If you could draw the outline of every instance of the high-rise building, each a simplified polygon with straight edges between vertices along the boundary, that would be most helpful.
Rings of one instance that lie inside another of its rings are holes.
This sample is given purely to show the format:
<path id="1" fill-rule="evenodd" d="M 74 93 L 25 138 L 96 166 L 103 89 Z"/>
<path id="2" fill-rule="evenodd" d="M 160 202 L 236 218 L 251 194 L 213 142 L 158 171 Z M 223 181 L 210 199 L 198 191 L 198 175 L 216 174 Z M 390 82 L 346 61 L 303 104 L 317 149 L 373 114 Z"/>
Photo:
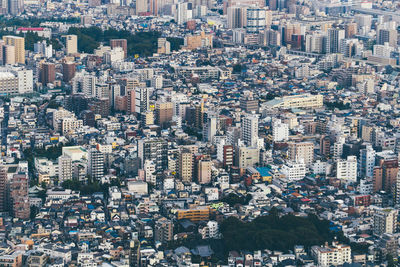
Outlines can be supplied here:
<path id="1" fill-rule="evenodd" d="M 58 158 L 58 172 L 59 182 L 62 182 L 68 180 L 72 180 L 72 158 L 66 155 L 63 155 Z"/>
<path id="2" fill-rule="evenodd" d="M 356 23 L 349 23 L 345 25 L 345 37 L 348 38 L 353 38 L 357 33 L 357 27 L 358 27 Z"/>
<path id="3" fill-rule="evenodd" d="M 348 156 L 346 160 L 340 160 L 337 162 L 337 166 L 336 170 L 337 172 L 337 176 L 336 174 L 337 179 L 344 180 L 347 182 L 357 182 L 357 160 L 356 156 Z"/>
<path id="4" fill-rule="evenodd" d="M 230 167 L 232 167 L 234 162 L 234 149 L 232 145 L 224 145 L 223 148 L 223 165 L 225 168 Z"/>
<path id="5" fill-rule="evenodd" d="M 155 224 L 154 237 L 155 241 L 162 242 L 160 243 L 164 244 L 172 240 L 173 238 L 173 225 L 172 221 L 167 219 L 168 218 L 163 217 L 163 218 L 157 220 Z"/>
<path id="6" fill-rule="evenodd" d="M 156 123 L 161 126 L 162 126 L 166 123 L 171 121 L 172 120 L 173 112 L 173 103 L 171 102 L 157 102 L 156 105 L 155 109 L 156 117 Z"/>
<path id="7" fill-rule="evenodd" d="M 327 53 L 339 53 L 340 51 L 340 46 L 341 42 L 345 37 L 345 31 L 341 29 L 335 28 L 333 28 L 328 30 L 327 42 L 326 45 L 327 45 L 326 50 Z"/>
<path id="8" fill-rule="evenodd" d="M 397 38 L 398 34 L 396 29 L 391 27 L 379 25 L 377 31 L 377 44 L 384 45 L 385 43 L 389 43 L 389 45 L 393 47 L 397 47 Z"/>
<path id="9" fill-rule="evenodd" d="M 136 0 L 136 15 L 138 15 L 148 12 L 148 0 Z"/>
<path id="10" fill-rule="evenodd" d="M 129 255 L 129 267 L 140 267 L 140 241 L 136 239 L 130 242 Z"/>
<path id="11" fill-rule="evenodd" d="M 184 149 L 182 149 L 179 153 L 179 163 L 178 168 L 179 176 L 182 181 L 186 183 L 188 183 L 192 182 L 193 174 L 193 154 L 190 150 Z"/>
<path id="12" fill-rule="evenodd" d="M 13 46 L 14 48 L 14 53 L 15 63 L 25 64 L 25 40 L 23 37 L 15 36 L 3 36 L 3 40 L 7 46 Z M 9 53 L 12 53 L 7 51 L 6 53 L 6 57 Z"/>
<path id="13" fill-rule="evenodd" d="M 138 140 L 138 156 L 142 163 L 142 168 L 145 160 L 150 160 L 154 162 L 156 166 L 156 172 L 161 173 L 168 168 L 168 144 L 167 140 L 161 139 L 162 138 L 156 139 L 147 138 L 145 139 Z"/>
<path id="14" fill-rule="evenodd" d="M 144 164 L 143 170 L 144 168 L 145 181 L 154 185 L 156 185 L 156 166 L 154 162 L 150 160 L 146 160 Z"/>
<path id="15" fill-rule="evenodd" d="M 13 217 L 25 220 L 29 219 L 30 213 L 30 205 L 29 201 L 28 190 L 29 186 L 28 181 L 29 180 L 27 174 L 23 173 L 19 174 L 14 174 L 12 179 L 10 182 L 10 205 Z"/>
<path id="16" fill-rule="evenodd" d="M 383 190 L 390 193 L 394 190 L 397 180 L 397 176 L 399 169 L 398 161 L 397 157 L 393 155 L 393 157 L 389 158 L 377 158 L 378 166 L 374 166 L 373 173 L 373 190 L 374 192 L 378 191 Z"/>
<path id="17" fill-rule="evenodd" d="M 149 105 L 150 89 L 146 87 L 142 88 L 136 88 L 135 91 L 135 111 L 137 114 L 141 114 L 144 113 L 149 110 Z"/>
<path id="18" fill-rule="evenodd" d="M 166 38 L 158 38 L 158 44 L 157 53 L 160 54 L 170 54 L 171 52 L 171 45 L 169 41 L 168 42 Z"/>
<path id="19" fill-rule="evenodd" d="M 241 130 L 241 136 L 246 146 L 255 147 L 257 147 L 258 137 L 258 116 L 256 115 L 248 115 L 244 117 L 243 117 L 242 121 Z"/>
<path id="20" fill-rule="evenodd" d="M 218 122 L 217 118 L 215 114 L 208 114 L 208 116 L 206 120 L 206 122 L 203 126 L 203 137 L 205 141 L 212 142 L 214 137 L 217 133 L 217 122 Z"/>
<path id="21" fill-rule="evenodd" d="M 236 154 L 235 152 L 236 157 L 237 165 L 240 168 L 244 169 L 248 167 L 252 167 L 259 163 L 259 149 L 255 147 L 238 147 Z"/>
<path id="22" fill-rule="evenodd" d="M 322 155 L 326 157 L 329 157 L 331 153 L 331 140 L 329 136 L 325 136 L 325 135 L 320 138 L 320 155 Z"/>
<path id="23" fill-rule="evenodd" d="M 93 181 L 97 181 L 104 177 L 104 165 L 105 157 L 104 153 L 100 152 L 97 147 L 93 147 L 89 149 L 88 156 L 88 173 L 93 180 Z"/>
<path id="24" fill-rule="evenodd" d="M 314 144 L 311 142 L 302 142 L 298 143 L 290 142 L 288 148 L 288 156 L 291 161 L 296 162 L 302 162 L 308 166 L 309 166 L 313 163 L 314 159 Z"/>
<path id="25" fill-rule="evenodd" d="M 253 7 L 249 7 L 248 9 L 247 7 L 247 19 L 246 28 L 247 32 L 252 33 L 257 33 L 266 28 L 266 10 L 262 8 Z"/>
<path id="26" fill-rule="evenodd" d="M 397 220 L 398 212 L 396 209 L 386 208 L 378 208 L 378 207 L 374 209 L 373 216 L 373 234 L 379 236 L 385 234 L 392 234 L 396 232 L 397 226 Z"/>
<path id="27" fill-rule="evenodd" d="M 127 40 L 125 39 L 111 39 L 110 42 L 111 49 L 113 49 L 117 47 L 121 47 L 123 49 L 124 53 L 124 57 L 127 58 L 128 49 L 127 48 Z"/>
<path id="28" fill-rule="evenodd" d="M 47 84 L 52 83 L 55 81 L 55 64 L 53 63 L 49 63 L 45 62 L 47 63 L 43 63 L 40 65 L 40 69 L 39 82 L 40 82 L 44 85 L 47 86 Z"/>
<path id="29" fill-rule="evenodd" d="M 76 64 L 73 62 L 65 62 L 62 64 L 63 70 L 63 81 L 67 83 L 68 83 L 74 78 L 76 70 Z"/>
<path id="30" fill-rule="evenodd" d="M 7 168 L 2 165 L 0 165 L 0 212 L 2 212 L 6 211 L 7 205 L 6 193 L 7 187 Z"/>
<path id="31" fill-rule="evenodd" d="M 66 47 L 66 54 L 71 55 L 69 54 L 74 54 L 78 53 L 78 36 L 76 35 L 66 35 L 65 37 L 64 35 Z"/>
<path id="32" fill-rule="evenodd" d="M 360 173 L 362 178 L 367 177 L 371 178 L 373 177 L 375 162 L 375 151 L 372 147 L 372 145 L 368 144 L 365 148 L 360 150 Z"/>
<path id="33" fill-rule="evenodd" d="M 227 8 L 227 23 L 228 28 L 233 29 L 242 28 L 246 26 L 247 20 L 247 7 L 241 6 L 232 6 Z"/>
<path id="34" fill-rule="evenodd" d="M 211 172 L 212 162 L 209 160 L 200 160 L 197 165 L 198 167 L 198 175 L 197 173 L 198 183 L 201 184 L 209 184 L 211 181 Z"/>
<path id="35" fill-rule="evenodd" d="M 274 121 L 272 126 L 273 134 L 273 140 L 274 142 L 278 142 L 287 141 L 289 137 L 289 128 L 288 124 L 284 123 L 279 119 Z"/>
<path id="36" fill-rule="evenodd" d="M 180 25 L 184 24 L 185 23 L 189 20 L 191 19 L 190 13 L 191 14 L 192 4 L 187 2 L 182 2 L 177 4 L 176 3 L 175 21 Z M 190 9 L 190 12 L 189 11 Z"/>

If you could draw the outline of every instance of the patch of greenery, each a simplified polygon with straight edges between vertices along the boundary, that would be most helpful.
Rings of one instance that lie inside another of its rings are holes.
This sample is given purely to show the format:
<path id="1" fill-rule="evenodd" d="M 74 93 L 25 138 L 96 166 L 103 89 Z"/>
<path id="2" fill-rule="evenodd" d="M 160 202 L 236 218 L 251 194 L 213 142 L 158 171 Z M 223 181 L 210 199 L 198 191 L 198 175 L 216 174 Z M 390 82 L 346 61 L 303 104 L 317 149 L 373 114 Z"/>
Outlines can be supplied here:
<path id="1" fill-rule="evenodd" d="M 226 196 L 221 199 L 222 202 L 225 202 L 231 206 L 233 206 L 237 204 L 246 205 L 247 205 L 252 198 L 251 194 L 247 194 L 246 196 L 242 195 L 239 195 L 234 193 L 230 193 L 230 194 Z"/>
<path id="2" fill-rule="evenodd" d="M 252 251 L 266 249 L 284 251 L 292 250 L 295 245 L 302 245 L 308 248 L 314 245 L 319 245 L 325 242 L 331 242 L 336 236 L 339 241 L 345 240 L 341 232 L 333 232 L 329 230 L 330 225 L 329 221 L 319 219 L 314 215 L 308 215 L 308 217 L 299 217 L 292 215 L 287 215 L 280 217 L 276 212 L 272 212 L 267 216 L 262 216 L 257 218 L 250 222 L 243 222 L 236 218 L 231 217 L 222 222 L 220 229 L 223 236 L 223 241 L 224 245 L 228 251 L 235 250 L 247 250 Z"/>
<path id="3" fill-rule="evenodd" d="M 131 32 L 124 30 L 109 29 L 104 31 L 97 27 L 82 28 L 72 27 L 68 30 L 68 34 L 74 34 L 78 36 L 78 47 L 79 51 L 87 53 L 92 53 L 102 42 L 107 44 L 112 39 L 126 39 L 127 41 L 128 56 L 140 55 L 149 56 L 157 52 L 157 39 L 161 37 L 161 33 L 157 31 L 141 32 L 133 34 Z M 171 50 L 177 50 L 183 43 L 183 39 L 168 37 L 167 40 L 171 42 Z"/>
<path id="4" fill-rule="evenodd" d="M 336 108 L 340 110 L 344 110 L 352 108 L 351 107 L 349 103 L 344 104 L 342 101 L 336 101 L 334 102 L 325 102 L 326 107 L 331 110 L 335 109 Z"/>

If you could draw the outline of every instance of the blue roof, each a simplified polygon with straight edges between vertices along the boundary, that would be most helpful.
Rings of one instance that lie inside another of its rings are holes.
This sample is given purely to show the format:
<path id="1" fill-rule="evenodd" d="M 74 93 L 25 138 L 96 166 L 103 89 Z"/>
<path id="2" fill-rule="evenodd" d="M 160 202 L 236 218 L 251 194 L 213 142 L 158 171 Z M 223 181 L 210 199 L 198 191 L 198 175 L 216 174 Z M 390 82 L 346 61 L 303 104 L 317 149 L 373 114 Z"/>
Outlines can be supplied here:
<path id="1" fill-rule="evenodd" d="M 270 171 L 271 169 L 267 167 L 259 167 L 255 169 L 260 173 L 260 174 L 262 177 L 269 176 L 273 176 L 270 173 Z"/>

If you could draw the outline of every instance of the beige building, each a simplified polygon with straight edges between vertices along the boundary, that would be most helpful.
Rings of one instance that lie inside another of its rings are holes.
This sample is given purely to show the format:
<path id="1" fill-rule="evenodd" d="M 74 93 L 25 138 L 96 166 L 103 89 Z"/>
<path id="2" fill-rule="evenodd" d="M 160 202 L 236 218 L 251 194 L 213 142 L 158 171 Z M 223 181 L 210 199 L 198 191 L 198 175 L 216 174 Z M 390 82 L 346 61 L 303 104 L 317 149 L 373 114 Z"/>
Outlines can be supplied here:
<path id="1" fill-rule="evenodd" d="M 179 176 L 183 182 L 187 182 L 188 183 L 192 182 L 193 174 L 193 155 L 191 151 L 185 149 L 180 151 L 179 156 Z"/>
<path id="2" fill-rule="evenodd" d="M 311 142 L 306 142 L 296 143 L 292 142 L 288 144 L 288 156 L 291 161 L 296 162 L 302 162 L 306 164 L 308 166 L 312 164 L 314 159 L 314 144 Z"/>
<path id="3" fill-rule="evenodd" d="M 325 267 L 333 265 L 336 266 L 340 266 L 346 263 L 352 263 L 351 254 L 351 250 L 350 246 L 336 243 L 334 241 L 330 247 L 327 243 L 325 246 L 313 246 L 311 250 L 312 254 L 318 265 L 318 266 Z"/>
<path id="4" fill-rule="evenodd" d="M 396 209 L 386 208 L 387 209 L 377 207 L 374 211 L 373 216 L 373 231 L 375 235 L 379 236 L 385 234 L 392 234 L 396 232 L 397 222 L 398 211 Z"/>
<path id="5" fill-rule="evenodd" d="M 258 148 L 244 147 L 239 147 L 237 154 L 237 163 L 239 168 L 243 168 L 252 167 L 257 164 L 259 163 L 259 150 Z"/>
<path id="6" fill-rule="evenodd" d="M 61 126 L 62 134 L 65 135 L 72 131 L 83 127 L 83 121 L 81 120 L 79 120 L 74 117 L 68 117 L 62 119 Z"/>
<path id="7" fill-rule="evenodd" d="M 78 52 L 78 39 L 77 35 L 66 35 L 65 37 L 64 35 L 66 47 L 66 52 L 68 55 L 73 54 L 79 53 Z"/>
<path id="8" fill-rule="evenodd" d="M 211 172 L 212 162 L 208 160 L 205 161 L 201 160 L 198 164 L 198 183 L 201 184 L 207 184 L 211 182 Z"/>
<path id="9" fill-rule="evenodd" d="M 296 108 L 319 108 L 323 106 L 323 97 L 324 96 L 320 95 L 302 94 L 304 95 L 283 96 L 285 97 L 276 98 L 272 100 L 265 103 L 265 107 L 268 108 L 281 108 L 285 109 Z"/>
<path id="10" fill-rule="evenodd" d="M 15 47 L 11 45 L 6 45 L 4 46 L 3 47 L 3 61 L 5 65 L 12 65 L 16 64 L 15 56 Z"/>
<path id="11" fill-rule="evenodd" d="M 185 45 L 184 45 L 186 49 L 193 50 L 199 48 L 212 48 L 213 46 L 213 35 L 211 34 L 206 34 L 203 32 L 202 31 L 200 35 L 194 35 L 185 37 Z"/>
<path id="12" fill-rule="evenodd" d="M 3 36 L 3 42 L 4 40 L 6 46 L 13 46 L 15 49 L 14 53 L 15 57 L 15 63 L 25 64 L 25 40 L 23 37 L 15 36 Z M 7 47 L 6 49 L 6 57 L 7 55 Z"/>
<path id="13" fill-rule="evenodd" d="M 158 46 L 157 53 L 160 54 L 170 54 L 171 52 L 170 42 L 165 38 L 158 38 Z"/>

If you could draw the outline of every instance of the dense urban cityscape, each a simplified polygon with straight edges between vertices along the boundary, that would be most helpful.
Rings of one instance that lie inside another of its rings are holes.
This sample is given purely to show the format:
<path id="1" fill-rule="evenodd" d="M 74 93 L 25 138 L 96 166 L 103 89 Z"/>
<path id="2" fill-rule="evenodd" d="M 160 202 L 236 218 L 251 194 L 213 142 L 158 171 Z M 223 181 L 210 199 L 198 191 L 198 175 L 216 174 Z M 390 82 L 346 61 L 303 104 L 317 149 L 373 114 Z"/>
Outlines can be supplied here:
<path id="1" fill-rule="evenodd" d="M 82 266 L 121 267 L 171 266 L 212 267 L 307 266 L 399 266 L 400 150 L 400 1 L 379 0 L 26 0 L 2 0 L 0 6 L 0 267 Z"/>

